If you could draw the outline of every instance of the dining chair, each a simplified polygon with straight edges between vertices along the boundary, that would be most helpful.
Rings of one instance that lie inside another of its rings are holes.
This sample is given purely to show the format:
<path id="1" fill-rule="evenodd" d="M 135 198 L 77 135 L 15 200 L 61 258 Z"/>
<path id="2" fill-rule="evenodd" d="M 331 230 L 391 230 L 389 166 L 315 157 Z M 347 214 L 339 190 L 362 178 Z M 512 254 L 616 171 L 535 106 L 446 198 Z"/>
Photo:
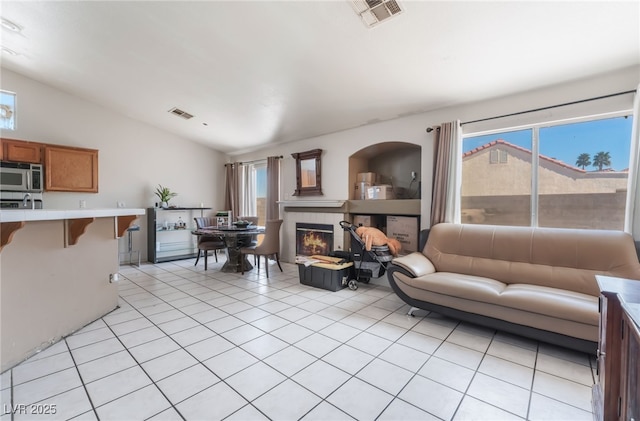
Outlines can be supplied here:
<path id="1" fill-rule="evenodd" d="M 281 272 L 283 271 L 279 261 L 280 239 L 280 230 L 283 220 L 279 219 L 277 220 L 267 220 L 265 227 L 264 238 L 260 244 L 247 247 L 243 247 L 240 249 L 241 257 L 242 273 L 244 274 L 244 263 L 245 259 L 244 255 L 251 254 L 258 257 L 257 262 L 257 268 L 260 269 L 260 256 L 265 256 L 265 268 L 267 279 L 269 276 L 269 272 L 268 268 L 269 262 L 268 260 L 270 256 L 274 257 Z"/>
<path id="2" fill-rule="evenodd" d="M 226 249 L 226 245 L 224 239 L 218 236 L 206 235 L 199 235 L 197 243 L 198 253 L 194 267 L 198 264 L 201 252 L 204 252 L 205 271 L 208 269 L 208 255 L 209 251 L 213 251 L 216 262 L 218 262 L 217 251 Z M 196 228 L 199 229 L 214 226 L 216 225 L 216 219 L 211 217 L 195 217 L 194 220 L 196 224 Z"/>
<path id="3" fill-rule="evenodd" d="M 246 237 L 241 240 L 242 242 L 241 247 L 252 247 L 258 245 L 258 236 L 263 236 L 263 233 L 258 235 L 253 235 L 249 237 Z M 259 218 L 256 216 L 239 216 L 238 219 L 239 220 L 249 221 L 251 225 L 257 226 Z M 256 255 L 254 255 L 254 264 L 256 264 Z"/>

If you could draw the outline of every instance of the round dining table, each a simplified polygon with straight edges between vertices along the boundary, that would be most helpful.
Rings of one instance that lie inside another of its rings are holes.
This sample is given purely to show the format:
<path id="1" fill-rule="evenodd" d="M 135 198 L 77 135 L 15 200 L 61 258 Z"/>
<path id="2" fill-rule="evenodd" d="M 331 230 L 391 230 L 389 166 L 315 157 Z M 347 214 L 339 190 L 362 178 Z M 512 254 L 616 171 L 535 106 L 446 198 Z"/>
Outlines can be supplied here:
<path id="1" fill-rule="evenodd" d="M 205 227 L 194 230 L 191 234 L 198 235 L 218 236 L 224 240 L 225 246 L 226 261 L 220 270 L 226 273 L 237 273 L 241 272 L 244 265 L 244 271 L 249 271 L 253 269 L 253 265 L 247 260 L 246 254 L 241 262 L 241 256 L 240 249 L 250 244 L 253 238 L 257 235 L 264 233 L 264 227 L 250 225 L 246 227 L 229 226 L 221 227 Z"/>

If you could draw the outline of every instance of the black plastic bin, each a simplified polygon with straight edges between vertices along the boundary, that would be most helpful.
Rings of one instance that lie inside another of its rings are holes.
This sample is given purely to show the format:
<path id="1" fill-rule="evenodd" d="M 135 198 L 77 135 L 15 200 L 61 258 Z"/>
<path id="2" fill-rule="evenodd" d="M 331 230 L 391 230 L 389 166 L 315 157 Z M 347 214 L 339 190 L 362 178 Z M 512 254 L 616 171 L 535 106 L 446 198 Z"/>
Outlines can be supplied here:
<path id="1" fill-rule="evenodd" d="M 353 276 L 353 264 L 349 262 L 339 266 L 341 268 L 335 269 L 311 265 L 306 267 L 304 264 L 298 264 L 299 270 L 299 277 L 302 284 L 333 291 L 337 291 L 347 286 L 349 281 Z"/>

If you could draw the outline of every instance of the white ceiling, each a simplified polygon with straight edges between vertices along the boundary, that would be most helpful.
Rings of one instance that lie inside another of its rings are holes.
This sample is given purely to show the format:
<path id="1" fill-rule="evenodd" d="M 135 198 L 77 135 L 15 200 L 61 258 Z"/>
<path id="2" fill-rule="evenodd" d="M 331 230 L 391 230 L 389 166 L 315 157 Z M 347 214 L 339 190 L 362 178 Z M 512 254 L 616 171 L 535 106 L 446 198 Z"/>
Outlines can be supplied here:
<path id="1" fill-rule="evenodd" d="M 638 1 L 498 1 L 400 1 L 405 12 L 371 29 L 366 28 L 347 1 L 2 1 L 0 15 L 23 27 L 20 34 L 2 28 L 2 46 L 19 53 L 15 56 L 2 52 L 2 66 L 178 135 L 233 155 L 272 143 L 298 140 L 409 114 L 520 92 L 640 64 L 640 7 Z M 175 106 L 196 116 L 186 121 L 166 112 Z"/>

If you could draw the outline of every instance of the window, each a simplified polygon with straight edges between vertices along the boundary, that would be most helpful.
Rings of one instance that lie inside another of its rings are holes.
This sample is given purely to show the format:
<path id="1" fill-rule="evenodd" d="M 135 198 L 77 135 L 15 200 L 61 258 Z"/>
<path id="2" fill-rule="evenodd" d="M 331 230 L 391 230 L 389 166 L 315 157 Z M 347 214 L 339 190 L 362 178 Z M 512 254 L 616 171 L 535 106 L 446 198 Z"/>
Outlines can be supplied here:
<path id="1" fill-rule="evenodd" d="M 629 114 L 624 116 L 586 120 L 562 124 L 532 125 L 523 130 L 498 132 L 488 135 L 463 137 L 461 205 L 461 219 L 463 223 L 623 230 L 628 182 L 632 118 Z"/>
<path id="2" fill-rule="evenodd" d="M 258 216 L 258 224 L 264 226 L 266 222 L 266 202 L 267 180 L 267 166 L 266 161 L 258 161 L 253 163 L 243 164 L 242 169 L 242 175 L 243 179 L 241 184 L 242 188 L 241 195 L 241 210 L 240 214 L 243 216 Z"/>

